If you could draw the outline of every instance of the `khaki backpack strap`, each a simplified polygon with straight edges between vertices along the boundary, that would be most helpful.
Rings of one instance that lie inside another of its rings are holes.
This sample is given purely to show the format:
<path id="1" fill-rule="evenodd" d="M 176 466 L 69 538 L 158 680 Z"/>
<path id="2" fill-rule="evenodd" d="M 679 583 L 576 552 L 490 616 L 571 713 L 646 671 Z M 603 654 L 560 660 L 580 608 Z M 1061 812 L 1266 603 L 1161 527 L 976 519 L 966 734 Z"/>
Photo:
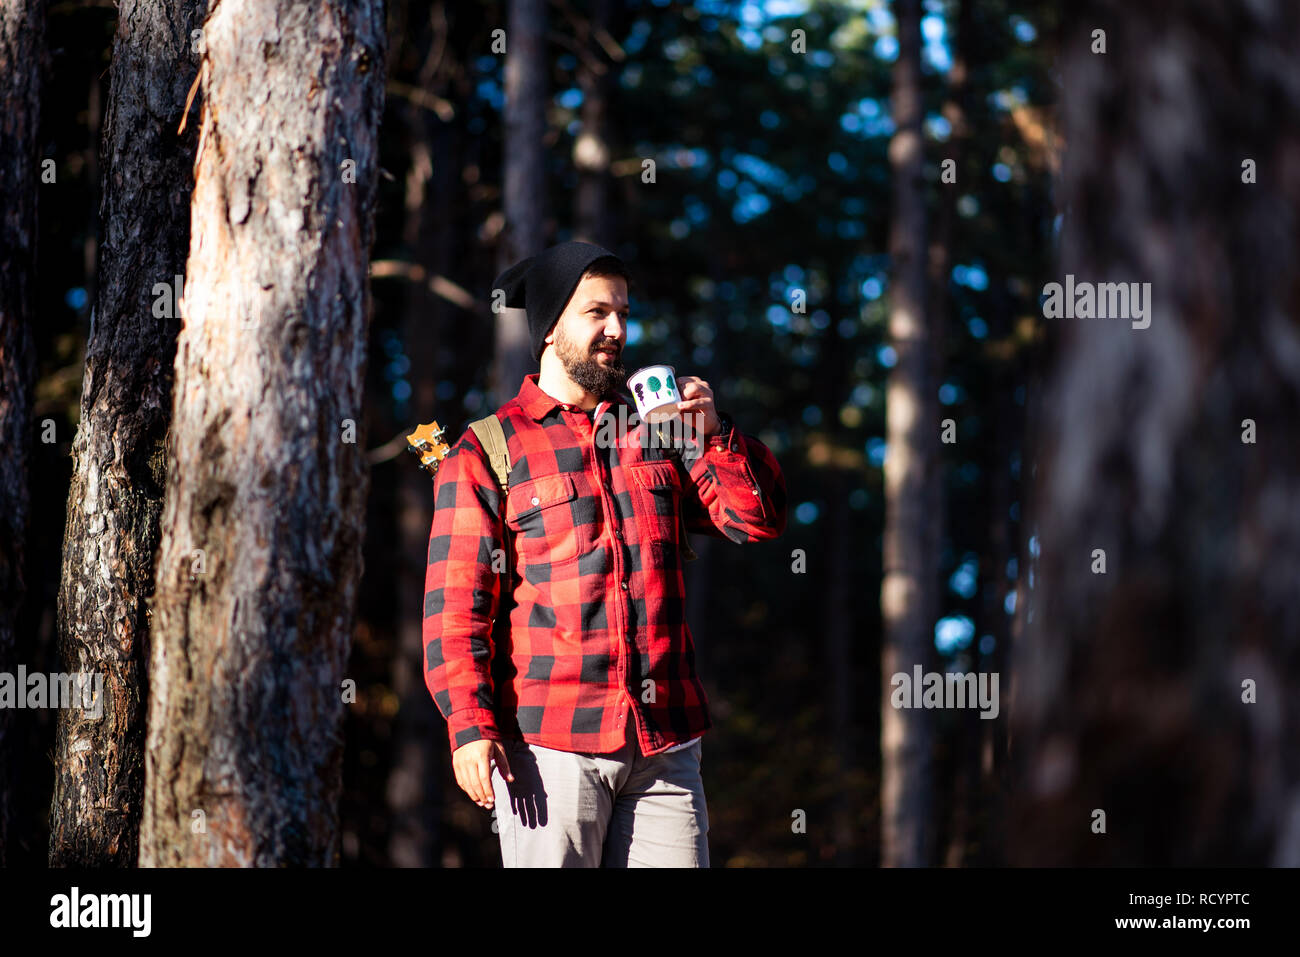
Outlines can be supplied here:
<path id="1" fill-rule="evenodd" d="M 510 458 L 508 448 L 500 421 L 494 413 L 469 424 L 487 453 L 489 463 L 496 477 L 503 496 L 500 506 L 500 518 L 508 540 L 510 536 L 510 530 L 506 522 L 506 503 L 504 497 L 509 487 Z M 504 603 L 511 574 L 509 557 L 513 551 L 508 542 L 506 548 L 507 564 L 502 573 L 504 579 L 502 600 Z"/>
<path id="2" fill-rule="evenodd" d="M 470 423 L 469 427 L 474 431 L 486 451 L 489 462 L 503 492 L 508 491 L 509 486 L 510 458 L 507 444 L 499 418 L 493 414 Z"/>

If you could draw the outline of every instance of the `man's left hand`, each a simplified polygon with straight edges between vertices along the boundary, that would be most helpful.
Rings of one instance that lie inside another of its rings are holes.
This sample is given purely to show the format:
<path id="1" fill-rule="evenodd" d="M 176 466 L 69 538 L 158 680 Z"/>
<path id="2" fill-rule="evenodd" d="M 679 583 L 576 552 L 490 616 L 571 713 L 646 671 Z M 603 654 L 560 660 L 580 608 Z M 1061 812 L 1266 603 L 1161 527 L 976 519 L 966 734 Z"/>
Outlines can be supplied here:
<path id="1" fill-rule="evenodd" d="M 695 416 L 691 421 L 699 436 L 703 439 L 715 434 L 721 430 L 721 421 L 715 406 L 713 391 L 706 381 L 694 376 L 677 376 L 677 383 L 683 398 L 677 405 L 678 409 L 684 417 Z"/>

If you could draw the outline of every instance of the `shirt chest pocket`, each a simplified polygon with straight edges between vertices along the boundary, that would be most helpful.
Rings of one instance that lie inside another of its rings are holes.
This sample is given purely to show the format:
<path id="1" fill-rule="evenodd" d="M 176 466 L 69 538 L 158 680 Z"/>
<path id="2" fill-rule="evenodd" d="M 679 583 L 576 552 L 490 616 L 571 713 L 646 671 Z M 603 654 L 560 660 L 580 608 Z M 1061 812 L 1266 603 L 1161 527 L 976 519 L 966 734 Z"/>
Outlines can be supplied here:
<path id="1" fill-rule="evenodd" d="M 571 475 L 557 474 L 535 478 L 510 487 L 507 500 L 506 524 L 513 531 L 520 559 L 528 565 L 565 563 L 577 559 L 580 552 L 580 530 L 574 516 L 572 504 L 577 496 L 577 490 Z"/>
<path id="2" fill-rule="evenodd" d="M 631 476 L 629 483 L 634 509 L 635 520 L 643 542 L 659 543 L 671 547 L 677 544 L 682 491 L 681 478 L 673 461 L 651 461 L 637 463 L 627 466 Z"/>

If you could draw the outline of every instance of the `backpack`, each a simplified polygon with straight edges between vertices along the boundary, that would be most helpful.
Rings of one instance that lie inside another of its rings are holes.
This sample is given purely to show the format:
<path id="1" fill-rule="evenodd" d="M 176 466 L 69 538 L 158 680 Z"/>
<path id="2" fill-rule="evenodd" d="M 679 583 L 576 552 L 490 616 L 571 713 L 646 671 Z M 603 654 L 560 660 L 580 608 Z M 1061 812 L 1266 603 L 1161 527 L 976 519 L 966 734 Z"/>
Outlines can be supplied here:
<path id="1" fill-rule="evenodd" d="M 489 463 L 496 477 L 503 494 L 509 493 L 509 474 L 511 466 L 508 448 L 500 420 L 494 413 L 469 424 L 483 446 L 488 456 Z M 685 524 L 683 510 L 679 510 L 680 535 L 683 558 L 688 561 L 698 558 L 690 545 Z"/>

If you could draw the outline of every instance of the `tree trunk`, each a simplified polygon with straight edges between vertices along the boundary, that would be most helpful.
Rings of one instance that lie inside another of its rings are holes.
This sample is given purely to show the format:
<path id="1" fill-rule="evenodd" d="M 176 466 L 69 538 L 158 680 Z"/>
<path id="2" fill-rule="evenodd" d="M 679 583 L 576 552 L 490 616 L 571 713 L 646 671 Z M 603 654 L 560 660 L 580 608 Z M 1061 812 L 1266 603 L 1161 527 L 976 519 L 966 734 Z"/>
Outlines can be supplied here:
<path id="1" fill-rule="evenodd" d="M 546 57 L 546 0 L 509 0 L 508 39 L 505 70 L 504 144 L 504 228 L 498 250 L 498 273 L 526 257 L 542 252 L 545 241 L 544 210 L 547 152 L 544 142 L 549 66 Z M 496 316 L 496 341 L 490 390 L 494 408 L 516 394 L 524 376 L 539 369 L 532 350 L 524 309 L 503 309 Z"/>
<path id="2" fill-rule="evenodd" d="M 582 128 L 574 143 L 573 163 L 578 175 L 575 205 L 575 238 L 613 249 L 617 242 L 612 232 L 610 204 L 611 179 L 610 100 L 615 73 L 609 59 L 604 53 L 600 38 L 608 34 L 612 18 L 612 0 L 594 0 L 589 19 L 580 24 L 576 40 L 579 53 L 577 77 L 583 96 L 581 116 Z"/>
<path id="3" fill-rule="evenodd" d="M 1017 768 L 1014 863 L 1127 866 L 1300 866 L 1300 608 L 1295 599 L 1300 566 L 1300 290 L 1293 267 L 1300 256 L 1300 110 L 1294 67 L 1300 56 L 1300 10 L 1288 0 L 1240 4 L 1203 0 L 1156 8 L 1110 0 L 1085 5 L 1065 39 L 1062 86 L 1065 151 L 1062 260 L 1056 281 L 1150 283 L 1146 329 L 1125 318 L 1044 319 L 1061 340 L 1047 412 L 1037 525 L 1041 558 L 1018 663 L 1014 721 Z M 1106 28 L 1106 53 L 1091 52 L 1099 26 Z M 1105 550 L 1105 572 L 1099 572 L 1095 549 Z"/>
<path id="4" fill-rule="evenodd" d="M 824 636 L 824 650 L 827 672 L 826 721 L 838 779 L 848 782 L 859 772 L 863 757 L 856 732 L 855 710 L 854 609 L 863 582 L 854 574 L 859 570 L 853 555 L 861 543 L 855 535 L 855 516 L 848 503 L 851 490 L 859 485 L 861 477 L 834 459 L 824 467 L 824 486 L 828 501 L 826 520 L 828 534 L 825 549 L 826 570 Z M 830 827 L 834 852 L 833 863 L 839 866 L 859 866 L 861 857 L 857 821 L 859 810 L 854 792 L 848 786 L 835 787 L 830 804 Z M 836 416 L 845 396 L 841 390 L 835 401 L 823 407 L 830 416 Z M 853 355 L 847 348 L 826 351 L 845 356 Z M 837 335 L 833 324 L 824 334 L 829 337 Z M 838 311 L 838 302 L 833 301 L 833 317 Z M 833 421 L 828 431 L 836 432 Z"/>
<path id="5" fill-rule="evenodd" d="M 58 710 L 49 860 L 52 866 L 135 866 L 144 781 L 145 655 L 149 630 L 145 602 L 152 593 L 164 486 L 164 442 L 172 405 L 173 364 L 180 319 L 174 303 L 189 244 L 189 206 L 196 125 L 176 136 L 199 60 L 190 33 L 202 23 L 207 0 L 177 4 L 150 0 L 124 0 L 119 9 L 103 147 L 102 246 L 70 486 L 58 607 L 60 650 L 65 671 L 102 675 L 103 703 L 95 710 Z M 160 282 L 168 287 L 161 297 L 154 290 Z"/>
<path id="6" fill-rule="evenodd" d="M 853 554 L 860 546 L 859 530 L 848 497 L 863 477 L 848 464 L 853 456 L 838 414 L 847 397 L 853 351 L 842 346 L 837 327 L 842 318 L 841 275 L 836 260 L 823 264 L 827 294 L 821 305 L 831 317 L 831 323 L 823 332 L 817 374 L 816 405 L 825 412 L 816 441 L 824 446 L 818 481 L 825 490 L 826 510 L 823 526 L 827 529 L 820 574 L 824 584 L 824 617 L 820 627 L 827 678 L 824 701 L 829 748 L 834 759 L 838 778 L 848 783 L 860 773 L 863 752 L 858 740 L 855 707 L 857 680 L 855 661 L 855 598 L 862 586 Z M 859 801 L 851 786 L 836 787 L 829 803 L 829 833 L 834 856 L 821 858 L 837 866 L 857 866 L 861 860 L 858 830 Z"/>
<path id="7" fill-rule="evenodd" d="M 1014 400 L 1015 387 L 1025 382 L 1022 357 L 1014 342 L 1012 306 L 1003 275 L 990 276 L 988 313 L 989 340 L 1002 345 L 991 357 L 992 402 L 986 431 L 987 463 L 985 470 L 988 525 L 985 550 L 980 558 L 980 606 L 977 612 L 977 640 L 987 633 L 995 640 L 991 653 L 978 655 L 979 670 L 1000 675 L 1000 690 L 1008 688 L 1008 665 L 1014 619 L 1006 613 L 1006 600 L 1012 588 L 1006 571 L 1013 556 L 1023 565 L 1013 547 L 1011 505 L 1017 499 L 1011 466 L 1014 455 L 1023 449 L 1024 409 Z M 961 864 L 979 866 L 997 866 L 1005 863 L 1006 715 L 1000 720 L 983 720 L 972 710 L 966 722 L 973 727 L 967 759 L 977 762 L 969 836 L 979 842 L 977 847 L 968 842 Z M 1023 604 L 1023 593 L 1017 593 L 1017 601 Z M 1021 463 L 1021 475 L 1029 470 Z"/>
<path id="8" fill-rule="evenodd" d="M 174 418 L 167 442 L 167 487 L 153 611 L 146 791 L 140 860 L 143 866 L 322 866 L 337 863 L 343 695 L 361 562 L 366 473 L 359 433 L 368 329 L 368 276 L 386 40 L 382 4 L 376 0 L 260 0 L 236 7 L 218 2 L 205 25 L 202 70 L 203 107 L 197 156 L 184 320 L 177 356 Z"/>
<path id="9" fill-rule="evenodd" d="M 953 58 L 941 113 L 952 128 L 946 145 L 936 148 L 944 161 L 954 160 L 957 180 L 953 183 L 939 182 L 933 237 L 929 245 L 928 268 L 929 298 L 925 307 L 928 322 L 930 402 L 946 374 L 951 327 L 954 302 L 951 294 L 954 247 L 957 240 L 957 198 L 967 187 L 963 166 L 970 132 L 969 104 L 970 51 L 976 48 L 972 41 L 974 1 L 957 0 L 952 42 Z M 971 709 L 957 713 L 948 737 L 952 774 L 950 782 L 934 787 L 948 792 L 946 817 L 950 826 L 943 861 L 946 866 L 960 866 L 968 855 L 974 831 L 979 773 L 979 742 L 983 727 L 991 723 Z M 938 576 L 943 566 L 944 531 L 947 525 L 946 464 L 940 455 L 928 476 L 927 539 L 929 575 Z M 942 577 L 934 580 L 936 617 L 945 608 Z M 1005 529 L 1006 512 L 991 518 Z M 993 467 L 1005 471 L 1006 460 L 993 459 Z M 958 458 L 978 458 L 975 452 L 967 450 L 958 454 Z M 936 422 L 949 415 L 936 404 Z M 998 428 L 995 420 L 988 428 Z"/>
<path id="10" fill-rule="evenodd" d="M 931 842 L 931 723 L 925 709 L 895 709 L 891 703 L 891 677 L 918 664 L 928 671 L 936 602 L 935 570 L 931 565 L 930 531 L 926 516 L 931 494 L 931 475 L 937 465 L 938 422 L 934 383 L 929 380 L 931 346 L 925 308 L 926 261 L 925 200 L 922 164 L 922 130 L 920 0 L 896 0 L 895 10 L 900 47 L 894 69 L 892 103 L 895 131 L 889 151 L 894 183 L 894 203 L 889 249 L 893 266 L 889 320 L 890 341 L 897 359 L 887 384 L 887 455 L 884 467 L 886 506 L 881 604 L 884 630 L 882 670 L 882 865 L 920 867 L 929 863 Z"/>
<path id="11" fill-rule="evenodd" d="M 0 439 L 4 450 L 0 457 L 0 672 L 16 672 L 17 624 L 26 593 L 24 574 L 29 504 L 29 464 L 33 434 L 31 416 L 35 363 L 32 333 L 36 239 L 36 199 L 39 188 L 37 140 L 40 112 L 40 78 L 44 47 L 44 0 L 5 0 L 0 3 L 0 176 L 6 188 L 4 212 L 0 217 Z M 0 867 L 6 864 L 11 815 L 16 799 L 16 781 L 12 772 L 17 755 L 9 708 L 0 708 Z"/>
<path id="12" fill-rule="evenodd" d="M 441 864 L 442 768 L 449 756 L 441 721 L 432 707 L 424 676 L 422 614 L 432 498 L 430 475 L 411 461 L 399 461 L 397 530 L 400 546 L 398 581 L 398 653 L 393 663 L 393 689 L 400 702 L 394 722 L 393 762 L 387 788 L 390 826 L 388 856 L 394 867 L 432 867 Z M 447 146 L 450 136 L 445 124 L 412 107 L 408 112 L 408 134 L 411 140 L 411 168 L 407 177 L 404 239 L 416 262 L 433 275 L 453 274 L 450 260 L 455 233 L 453 210 L 458 167 Z M 405 352 L 411 363 L 412 422 L 427 422 L 438 416 L 435 393 L 438 346 L 448 309 L 444 300 L 429 294 L 427 283 L 411 283 L 402 323 Z"/>

